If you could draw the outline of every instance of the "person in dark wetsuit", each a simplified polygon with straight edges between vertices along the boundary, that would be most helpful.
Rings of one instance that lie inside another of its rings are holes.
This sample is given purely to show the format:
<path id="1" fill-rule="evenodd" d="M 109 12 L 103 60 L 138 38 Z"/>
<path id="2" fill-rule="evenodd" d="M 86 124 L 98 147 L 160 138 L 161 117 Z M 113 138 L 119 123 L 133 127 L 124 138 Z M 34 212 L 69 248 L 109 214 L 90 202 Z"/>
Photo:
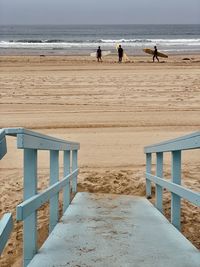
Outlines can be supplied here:
<path id="1" fill-rule="evenodd" d="M 119 63 L 123 62 L 122 61 L 123 55 L 123 50 L 120 44 L 118 50 Z"/>
<path id="2" fill-rule="evenodd" d="M 154 46 L 154 50 L 153 61 L 154 63 L 155 57 L 159 63 L 158 54 L 157 48 L 158 47 Z"/>
<path id="3" fill-rule="evenodd" d="M 102 62 L 102 53 L 100 45 L 97 50 L 97 60 L 98 62 Z"/>

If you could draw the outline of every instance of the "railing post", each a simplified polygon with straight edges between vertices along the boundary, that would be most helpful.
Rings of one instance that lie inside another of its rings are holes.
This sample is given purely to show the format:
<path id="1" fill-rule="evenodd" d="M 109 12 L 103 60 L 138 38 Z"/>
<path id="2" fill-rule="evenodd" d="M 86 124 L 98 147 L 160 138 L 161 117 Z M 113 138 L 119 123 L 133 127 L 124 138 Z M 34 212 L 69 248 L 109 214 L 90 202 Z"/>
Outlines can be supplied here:
<path id="1" fill-rule="evenodd" d="M 163 178 L 163 154 L 162 152 L 158 152 L 157 154 L 156 152 L 156 176 L 162 178 Z M 156 206 L 158 210 L 162 213 L 163 213 L 163 194 L 162 187 L 160 185 L 156 185 Z"/>
<path id="2" fill-rule="evenodd" d="M 59 151 L 53 150 L 51 150 L 50 153 L 50 185 L 52 185 L 55 183 L 59 181 Z M 51 232 L 57 223 L 59 219 L 59 194 L 58 192 L 55 196 L 50 199 L 50 216 L 49 229 L 49 233 Z"/>
<path id="3" fill-rule="evenodd" d="M 70 203 L 70 179 L 66 186 L 65 188 L 64 186 L 63 195 L 63 213 L 65 212 L 68 207 Z M 64 177 L 65 177 L 70 174 L 70 151 L 64 151 Z"/>
<path id="4" fill-rule="evenodd" d="M 171 203 L 171 221 L 174 226 L 179 230 L 181 229 L 180 221 L 181 217 L 181 198 L 177 195 L 173 193 L 171 193 L 172 198 Z M 179 151 L 173 151 L 172 154 L 172 182 L 176 184 L 181 185 L 181 150 L 177 150 Z"/>
<path id="5" fill-rule="evenodd" d="M 152 155 L 151 153 L 147 153 L 146 156 L 146 172 L 150 174 L 151 174 Z M 151 197 L 151 182 L 150 180 L 146 178 L 146 197 L 149 198 Z"/>
<path id="6" fill-rule="evenodd" d="M 78 152 L 77 150 L 73 150 L 72 153 L 72 171 L 76 170 L 78 167 L 78 161 L 77 163 L 78 157 Z M 73 178 L 72 181 L 72 192 L 75 193 L 77 192 L 77 176 Z"/>
<path id="7" fill-rule="evenodd" d="M 26 200 L 33 196 L 37 193 L 37 150 L 33 149 L 24 149 L 24 200 Z M 23 235 L 24 241 L 23 245 L 24 255 L 24 261 L 23 263 L 24 267 L 26 267 L 37 252 L 37 211 L 36 211 L 24 220 L 24 237 Z"/>
<path id="8" fill-rule="evenodd" d="M 2 159 L 7 152 L 7 146 L 6 142 L 5 131 L 0 129 L 0 160 Z"/>

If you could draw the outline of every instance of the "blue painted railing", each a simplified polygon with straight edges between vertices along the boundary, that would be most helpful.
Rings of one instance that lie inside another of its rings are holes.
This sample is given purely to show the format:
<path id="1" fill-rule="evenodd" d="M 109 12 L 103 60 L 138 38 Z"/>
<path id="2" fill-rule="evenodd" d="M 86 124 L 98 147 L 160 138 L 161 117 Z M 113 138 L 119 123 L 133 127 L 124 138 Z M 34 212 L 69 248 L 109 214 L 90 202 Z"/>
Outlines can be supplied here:
<path id="1" fill-rule="evenodd" d="M 200 206 L 200 193 L 188 189 L 181 186 L 181 152 L 184 150 L 200 149 L 200 132 L 195 132 L 195 133 L 171 140 L 157 144 L 145 147 L 144 151 L 146 155 L 146 194 L 147 198 L 151 198 L 151 182 L 154 182 L 156 186 L 156 201 L 155 205 L 160 212 L 163 212 L 163 187 L 171 192 L 171 222 L 177 229 L 181 229 L 180 221 L 181 217 L 181 198 L 185 199 L 197 206 Z M 172 175 L 171 181 L 168 181 L 163 178 L 163 152 L 171 152 L 172 156 L 172 166 L 171 168 L 172 172 L 171 177 Z M 152 153 L 156 153 L 156 175 L 152 175 L 151 171 L 152 161 Z"/>
<path id="2" fill-rule="evenodd" d="M 3 251 L 11 233 L 13 228 L 13 222 L 11 213 L 7 213 L 1 218 L 0 223 L 0 255 L 1 255 Z M 7 152 L 6 140 L 5 136 L 5 132 L 4 130 L 0 130 L 0 160 L 2 159 Z"/>
<path id="3" fill-rule="evenodd" d="M 9 238 L 13 228 L 13 223 L 12 214 L 10 213 L 6 213 L 6 215 L 5 213 L 0 221 L 0 255 L 1 255 L 4 249 Z"/>
<path id="4" fill-rule="evenodd" d="M 78 151 L 80 147 L 79 143 L 70 142 L 48 136 L 21 128 L 8 128 L 4 130 L 4 134 L 17 137 L 17 149 L 24 149 L 24 202 L 17 206 L 16 212 L 18 221 L 23 221 L 23 266 L 27 266 L 37 252 L 37 210 L 45 203 L 49 201 L 50 212 L 49 233 L 51 232 L 59 220 L 59 192 L 63 189 L 63 214 L 69 206 L 71 199 L 71 193 L 77 193 L 78 159 Z M 41 193 L 37 193 L 37 154 L 38 150 L 46 150 L 50 152 L 50 184 L 48 188 Z M 63 158 L 64 178 L 59 181 L 59 151 L 63 151 L 64 155 Z"/>
<path id="5" fill-rule="evenodd" d="M 6 139 L 5 135 L 5 131 L 0 129 L 0 160 L 2 159 L 7 152 Z"/>

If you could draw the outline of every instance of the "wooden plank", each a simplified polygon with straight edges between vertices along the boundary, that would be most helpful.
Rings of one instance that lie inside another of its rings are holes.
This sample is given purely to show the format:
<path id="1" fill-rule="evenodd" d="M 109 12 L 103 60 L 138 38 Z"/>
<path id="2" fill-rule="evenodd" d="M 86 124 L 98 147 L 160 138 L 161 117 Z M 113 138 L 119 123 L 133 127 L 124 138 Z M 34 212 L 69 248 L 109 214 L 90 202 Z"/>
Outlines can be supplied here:
<path id="1" fill-rule="evenodd" d="M 0 129 L 0 142 L 2 138 L 3 139 L 5 136 L 5 130 L 4 129 Z"/>
<path id="2" fill-rule="evenodd" d="M 24 200 L 26 200 L 33 196 L 37 194 L 37 150 L 33 149 L 24 149 Z M 37 211 L 33 211 L 24 221 L 24 231 L 23 240 L 24 238 L 23 247 L 23 251 L 24 251 L 23 255 L 24 257 L 23 262 L 23 266 L 26 267 L 29 263 L 37 251 Z"/>
<path id="3" fill-rule="evenodd" d="M 175 184 L 169 181 L 165 180 L 161 178 L 148 173 L 146 173 L 146 177 L 151 181 L 157 184 L 158 184 L 164 188 L 185 199 L 189 201 L 195 205 L 198 206 L 200 206 L 200 193 L 195 192 L 189 189 L 183 187 L 183 186 Z"/>
<path id="4" fill-rule="evenodd" d="M 73 150 L 72 153 L 72 171 L 76 170 L 78 167 L 78 152 L 77 150 Z M 75 193 L 77 192 L 77 174 L 72 180 L 72 192 Z"/>
<path id="5" fill-rule="evenodd" d="M 29 216 L 36 210 L 40 207 L 56 194 L 64 187 L 66 186 L 69 180 L 77 176 L 79 170 L 77 169 L 70 174 L 66 176 L 63 180 L 59 181 L 48 188 L 41 193 L 38 194 L 33 196 L 17 206 L 17 220 L 23 220 L 27 218 Z"/>
<path id="6" fill-rule="evenodd" d="M 1 255 L 5 247 L 11 233 L 13 228 L 13 224 L 12 215 L 11 213 L 8 213 L 3 216 L 3 217 L 0 221 L 0 255 Z"/>
<path id="7" fill-rule="evenodd" d="M 5 132 L 4 130 L 0 130 L 0 160 L 2 159 L 7 152 L 7 147 L 6 143 Z"/>
<path id="8" fill-rule="evenodd" d="M 183 150 L 196 149 L 200 148 L 200 132 L 195 132 L 195 133 L 178 138 L 166 141 L 167 142 L 164 142 L 145 147 L 144 150 L 145 153 L 167 152 L 172 151 Z"/>
<path id="9" fill-rule="evenodd" d="M 178 229 L 180 230 L 181 228 L 181 200 L 180 196 L 172 192 L 171 195 L 172 199 L 171 200 L 171 221 L 174 226 Z M 173 151 L 172 154 L 172 182 L 176 184 L 181 185 L 181 151 Z"/>
<path id="10" fill-rule="evenodd" d="M 79 143 L 67 141 L 60 139 L 52 137 L 42 134 L 27 130 L 23 128 L 7 128 L 5 129 L 6 135 L 17 136 L 17 147 L 21 149 L 24 148 L 36 149 L 45 150 L 76 150 L 80 149 L 80 145 Z"/>
<path id="11" fill-rule="evenodd" d="M 55 141 L 47 138 L 42 138 L 31 135 L 23 134 L 18 134 L 17 137 L 17 147 L 20 149 L 28 148 L 32 149 L 47 150 L 72 150 L 79 149 L 79 144 L 72 143 L 58 142 Z"/>
<path id="12" fill-rule="evenodd" d="M 152 155 L 151 153 L 147 153 L 146 156 L 146 171 L 147 173 L 151 173 L 152 159 Z M 151 181 L 148 179 L 146 179 L 146 197 L 149 198 L 151 197 Z"/>
<path id="13" fill-rule="evenodd" d="M 160 185 L 156 184 L 156 206 L 158 210 L 162 213 L 163 213 L 163 196 L 162 187 Z M 156 153 L 157 158 L 156 159 L 156 176 L 159 177 L 163 177 L 163 153 L 159 152 L 160 153 Z"/>
<path id="14" fill-rule="evenodd" d="M 59 151 L 50 151 L 50 187 L 59 181 Z M 49 232 L 50 233 L 53 229 L 57 223 L 59 219 L 59 192 L 53 196 L 50 200 L 50 206 L 49 204 L 50 213 Z"/>
<path id="15" fill-rule="evenodd" d="M 70 179 L 69 179 L 67 184 L 66 185 L 63 189 L 63 215 L 64 213 L 68 207 L 70 203 Z M 65 177 L 69 175 L 70 173 L 70 153 L 71 155 L 70 151 L 64 151 L 63 163 L 64 169 L 64 175 Z"/>

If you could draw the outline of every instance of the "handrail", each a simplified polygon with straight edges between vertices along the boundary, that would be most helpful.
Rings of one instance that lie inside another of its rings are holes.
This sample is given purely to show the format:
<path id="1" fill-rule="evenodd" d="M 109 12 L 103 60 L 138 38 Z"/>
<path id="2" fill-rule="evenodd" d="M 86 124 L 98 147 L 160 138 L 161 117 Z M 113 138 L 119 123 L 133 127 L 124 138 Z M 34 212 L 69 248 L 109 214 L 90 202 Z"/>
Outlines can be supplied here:
<path id="1" fill-rule="evenodd" d="M 180 185 L 173 183 L 169 181 L 167 181 L 162 178 L 146 173 L 147 179 L 148 179 L 153 182 L 161 186 L 163 186 L 161 187 L 167 189 L 171 192 L 189 201 L 195 205 L 198 206 L 200 206 L 200 194 L 189 189 L 187 189 Z"/>
<path id="2" fill-rule="evenodd" d="M 200 142 L 200 131 L 194 133 L 177 138 L 173 139 L 163 142 L 145 147 L 144 150 L 145 153 L 167 152 L 172 151 L 180 150 L 184 150 L 197 149 Z"/>
<path id="3" fill-rule="evenodd" d="M 1 255 L 5 247 L 11 233 L 13 228 L 13 224 L 12 215 L 11 213 L 6 213 L 0 221 L 0 255 Z"/>
<path id="4" fill-rule="evenodd" d="M 17 206 L 17 220 L 19 221 L 21 220 L 22 221 L 31 215 L 34 211 L 38 209 L 56 194 L 64 187 L 65 187 L 70 180 L 71 179 L 78 175 L 78 169 L 75 171 L 63 178 L 63 180 L 56 183 L 45 190 L 41 193 L 34 196 L 23 202 Z"/>
<path id="5" fill-rule="evenodd" d="M 1 255 L 5 247 L 11 233 L 13 228 L 13 222 L 11 213 L 7 213 L 6 212 L 0 221 L 0 255 Z M 0 160 L 4 157 L 7 152 L 6 140 L 5 135 L 5 131 L 0 129 Z"/>
<path id="6" fill-rule="evenodd" d="M 6 135 L 15 136 L 17 137 L 17 148 L 22 149 L 26 148 L 44 150 L 64 150 L 62 151 L 71 150 L 76 150 L 80 149 L 80 144 L 78 143 L 67 141 L 42 134 L 38 133 L 22 128 L 4 128 Z"/>
<path id="7" fill-rule="evenodd" d="M 6 152 L 6 141 L 5 136 L 13 136 L 17 138 L 17 149 L 24 149 L 24 201 L 18 205 L 16 210 L 17 216 L 17 220 L 23 221 L 23 266 L 26 267 L 37 252 L 37 210 L 45 203 L 49 201 L 50 214 L 49 233 L 51 232 L 59 220 L 59 192 L 63 189 L 63 214 L 70 204 L 71 198 L 71 193 L 76 193 L 77 191 L 78 160 L 78 150 L 81 148 L 79 143 L 67 141 L 35 132 L 22 128 L 6 128 L 1 130 L 0 131 L 0 155 L 4 155 Z M 50 180 L 49 187 L 39 194 L 37 192 L 37 154 L 38 150 L 48 150 L 50 154 Z M 59 181 L 59 152 L 63 152 L 63 161 L 64 177 Z"/>
<path id="8" fill-rule="evenodd" d="M 172 193 L 171 210 L 171 222 L 177 229 L 181 229 L 180 221 L 181 213 L 181 198 L 185 199 L 191 202 L 196 206 L 200 206 L 200 193 L 188 189 L 181 186 L 181 151 L 183 150 L 200 149 L 200 132 L 196 132 L 191 134 L 181 137 L 153 145 L 145 147 L 144 152 L 146 155 L 146 194 L 147 198 L 151 198 L 151 182 L 154 182 L 156 185 L 156 201 L 155 205 L 160 212 L 163 212 L 163 188 L 167 189 Z M 163 152 L 171 152 L 172 156 L 172 177 L 171 181 L 163 180 Z M 151 171 L 152 161 L 152 153 L 156 153 L 156 175 L 152 175 Z"/>

